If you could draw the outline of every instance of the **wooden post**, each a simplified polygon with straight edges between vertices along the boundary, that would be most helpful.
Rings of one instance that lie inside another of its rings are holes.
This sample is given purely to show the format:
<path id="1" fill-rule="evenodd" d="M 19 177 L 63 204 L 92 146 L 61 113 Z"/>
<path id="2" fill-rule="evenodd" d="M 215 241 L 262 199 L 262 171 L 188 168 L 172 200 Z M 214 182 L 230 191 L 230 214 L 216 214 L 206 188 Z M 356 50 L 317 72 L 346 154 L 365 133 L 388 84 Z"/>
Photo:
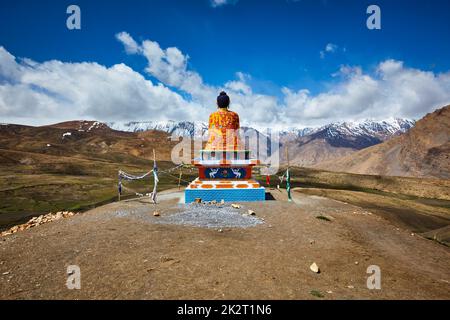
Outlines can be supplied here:
<path id="1" fill-rule="evenodd" d="M 118 179 L 118 200 L 120 203 L 121 197 L 121 188 L 122 190 L 121 181 L 121 177 L 120 172 L 119 170 Z"/>
<path id="2" fill-rule="evenodd" d="M 288 150 L 288 146 L 286 143 L 285 150 L 287 162 L 287 166 L 289 169 L 290 164 L 289 163 L 289 155 Z"/>
<path id="3" fill-rule="evenodd" d="M 157 173 L 156 158 L 155 149 L 153 149 L 153 158 L 154 164 L 153 168 L 154 184 L 153 191 L 151 195 L 153 203 L 156 204 L 156 200 L 157 184 L 158 182 L 157 177 Z"/>
<path id="4" fill-rule="evenodd" d="M 180 190 L 181 181 L 182 175 L 182 168 L 180 168 L 179 176 L 178 183 L 178 190 Z"/>
<path id="5" fill-rule="evenodd" d="M 155 170 L 156 164 L 156 158 L 155 149 L 152 149 L 153 153 L 153 170 Z M 157 191 L 154 189 L 156 189 L 156 185 L 154 185 L 153 191 L 152 194 L 152 199 L 153 197 L 153 192 Z M 154 183 L 154 184 L 156 184 L 155 180 Z"/>

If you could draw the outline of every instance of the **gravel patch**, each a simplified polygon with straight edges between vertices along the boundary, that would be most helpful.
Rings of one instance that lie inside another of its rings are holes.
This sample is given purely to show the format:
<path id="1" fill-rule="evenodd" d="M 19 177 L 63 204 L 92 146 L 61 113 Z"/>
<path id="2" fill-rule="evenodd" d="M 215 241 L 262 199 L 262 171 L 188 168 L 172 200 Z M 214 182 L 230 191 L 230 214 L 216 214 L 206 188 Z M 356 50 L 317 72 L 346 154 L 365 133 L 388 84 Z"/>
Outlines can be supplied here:
<path id="1" fill-rule="evenodd" d="M 148 206 L 143 207 L 125 208 L 112 212 L 116 217 L 137 219 L 152 223 L 163 224 L 181 225 L 208 228 L 244 228 L 253 227 L 265 222 L 257 217 L 241 213 L 239 209 L 232 208 L 229 204 L 225 205 L 219 205 L 197 204 L 180 204 L 168 211 L 173 213 L 163 214 L 159 217 L 154 217 Z"/>
<path id="2" fill-rule="evenodd" d="M 257 217 L 241 214 L 239 210 L 231 208 L 230 206 L 220 206 L 196 204 L 185 205 L 185 210 L 171 215 L 164 216 L 157 220 L 157 223 L 170 224 L 185 225 L 208 228 L 246 228 L 255 226 L 263 223 L 263 221 Z"/>

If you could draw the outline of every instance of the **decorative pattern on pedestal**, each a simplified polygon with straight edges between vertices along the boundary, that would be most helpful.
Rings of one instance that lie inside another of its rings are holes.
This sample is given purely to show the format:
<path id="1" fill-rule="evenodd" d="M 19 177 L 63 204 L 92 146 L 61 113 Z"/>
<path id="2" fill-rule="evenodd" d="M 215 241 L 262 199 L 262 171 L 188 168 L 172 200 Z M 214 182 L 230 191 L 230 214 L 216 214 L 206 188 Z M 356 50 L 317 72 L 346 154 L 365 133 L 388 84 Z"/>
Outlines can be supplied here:
<path id="1" fill-rule="evenodd" d="M 257 181 L 252 179 L 252 167 L 259 164 L 259 159 L 250 159 L 250 151 L 241 149 L 238 139 L 237 130 L 239 127 L 239 118 L 236 113 L 225 110 L 220 110 L 210 115 L 209 128 L 209 132 L 210 136 L 205 150 L 200 150 L 200 158 L 194 159 L 193 164 L 198 168 L 199 176 L 185 189 L 185 203 L 194 202 L 197 197 L 204 201 L 219 201 L 223 200 L 227 202 L 234 201 L 265 201 L 265 188 L 260 185 Z"/>

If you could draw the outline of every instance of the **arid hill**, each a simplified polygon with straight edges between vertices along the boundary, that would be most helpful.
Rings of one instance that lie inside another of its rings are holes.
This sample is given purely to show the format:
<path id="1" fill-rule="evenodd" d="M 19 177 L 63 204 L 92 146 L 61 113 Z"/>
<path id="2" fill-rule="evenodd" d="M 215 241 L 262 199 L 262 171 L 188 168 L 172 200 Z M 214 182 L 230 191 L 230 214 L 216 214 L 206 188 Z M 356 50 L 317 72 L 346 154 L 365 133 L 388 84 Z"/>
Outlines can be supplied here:
<path id="1" fill-rule="evenodd" d="M 67 208 L 75 211 L 82 210 L 99 204 L 114 201 L 117 197 L 117 178 L 118 170 L 124 170 L 133 174 L 142 174 L 153 168 L 153 149 L 155 149 L 158 166 L 162 170 L 175 166 L 170 160 L 171 151 L 174 144 L 167 133 L 158 131 L 150 131 L 139 133 L 122 132 L 113 130 L 98 122 L 88 121 L 72 121 L 49 126 L 36 127 L 20 125 L 0 125 L 0 227 L 21 223 L 35 215 Z M 143 193 L 151 191 L 152 181 L 148 178 L 137 182 L 124 184 L 124 196 L 139 192 Z M 160 190 L 177 185 L 177 177 L 164 176 L 159 185 Z M 185 172 L 184 179 L 189 179 Z"/>
<path id="2" fill-rule="evenodd" d="M 170 160 L 170 155 L 172 148 L 175 143 L 170 141 L 169 135 L 160 131 L 153 131 L 138 133 L 125 132 L 113 130 L 101 122 L 89 121 L 70 121 L 47 126 L 36 127 L 10 124 L 0 125 L 0 147 L 4 152 L 0 158 L 0 163 L 7 161 L 6 150 L 13 151 L 30 152 L 29 157 L 32 158 L 40 154 L 88 159 L 99 158 L 106 160 L 114 160 L 118 157 L 124 162 L 131 163 L 145 159 L 153 159 L 152 148 L 157 149 L 157 160 Z M 28 161 L 22 157 L 9 160 L 19 162 Z"/>
<path id="3" fill-rule="evenodd" d="M 376 121 L 368 120 L 361 122 L 338 122 L 329 124 L 317 129 L 313 129 L 305 134 L 301 134 L 297 131 L 289 132 L 281 137 L 281 143 L 289 148 L 289 159 L 291 164 L 306 167 L 310 167 L 325 161 L 331 161 L 338 158 L 352 154 L 358 151 L 381 143 L 404 133 L 414 126 L 414 121 L 406 119 L 395 118 L 382 121 Z M 286 158 L 282 152 L 282 163 L 288 163 Z"/>
<path id="4" fill-rule="evenodd" d="M 432 177 L 444 179 L 450 179 L 450 105 L 426 115 L 425 117 L 418 121 L 414 127 L 404 134 L 393 138 L 381 144 L 364 149 L 350 155 L 331 161 L 323 162 L 313 167 L 334 171 L 338 171 L 363 174 L 370 174 L 396 176 L 425 177 Z"/>

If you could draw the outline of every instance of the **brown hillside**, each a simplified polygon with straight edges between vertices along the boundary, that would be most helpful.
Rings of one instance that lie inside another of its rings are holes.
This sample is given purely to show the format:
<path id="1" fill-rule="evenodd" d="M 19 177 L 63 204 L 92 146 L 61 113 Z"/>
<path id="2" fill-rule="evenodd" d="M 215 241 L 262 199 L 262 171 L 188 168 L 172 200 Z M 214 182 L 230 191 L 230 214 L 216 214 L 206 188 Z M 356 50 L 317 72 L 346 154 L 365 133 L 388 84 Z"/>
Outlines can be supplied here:
<path id="1" fill-rule="evenodd" d="M 284 144 L 289 150 L 289 159 L 291 164 L 303 167 L 310 167 L 322 162 L 330 161 L 351 154 L 359 150 L 354 148 L 348 147 L 333 146 L 324 139 L 317 139 L 306 137 L 302 137 L 293 141 L 289 141 Z M 281 157 L 281 163 L 287 163 L 286 155 L 282 152 Z"/>
<path id="2" fill-rule="evenodd" d="M 314 167 L 335 171 L 339 171 L 363 174 L 369 174 L 399 176 L 424 177 L 433 177 L 445 179 L 450 179 L 450 104 L 427 115 L 416 123 L 415 127 L 399 137 L 395 137 L 381 144 L 364 149 L 351 155 L 345 156 L 336 160 L 324 162 L 317 165 Z"/>
<path id="3" fill-rule="evenodd" d="M 32 155 L 43 154 L 49 155 L 91 159 L 98 158 L 115 162 L 119 157 L 122 162 L 132 163 L 153 157 L 152 149 L 156 149 L 157 160 L 170 160 L 171 149 L 176 142 L 171 142 L 167 133 L 157 131 L 145 134 L 124 132 L 112 130 L 103 123 L 91 121 L 69 121 L 48 126 L 36 127 L 17 125 L 0 125 L 0 149 L 14 151 L 28 152 L 31 159 Z M 26 159 L 14 158 L 18 162 L 26 161 Z M 7 160 L 0 156 L 0 164 Z"/>

